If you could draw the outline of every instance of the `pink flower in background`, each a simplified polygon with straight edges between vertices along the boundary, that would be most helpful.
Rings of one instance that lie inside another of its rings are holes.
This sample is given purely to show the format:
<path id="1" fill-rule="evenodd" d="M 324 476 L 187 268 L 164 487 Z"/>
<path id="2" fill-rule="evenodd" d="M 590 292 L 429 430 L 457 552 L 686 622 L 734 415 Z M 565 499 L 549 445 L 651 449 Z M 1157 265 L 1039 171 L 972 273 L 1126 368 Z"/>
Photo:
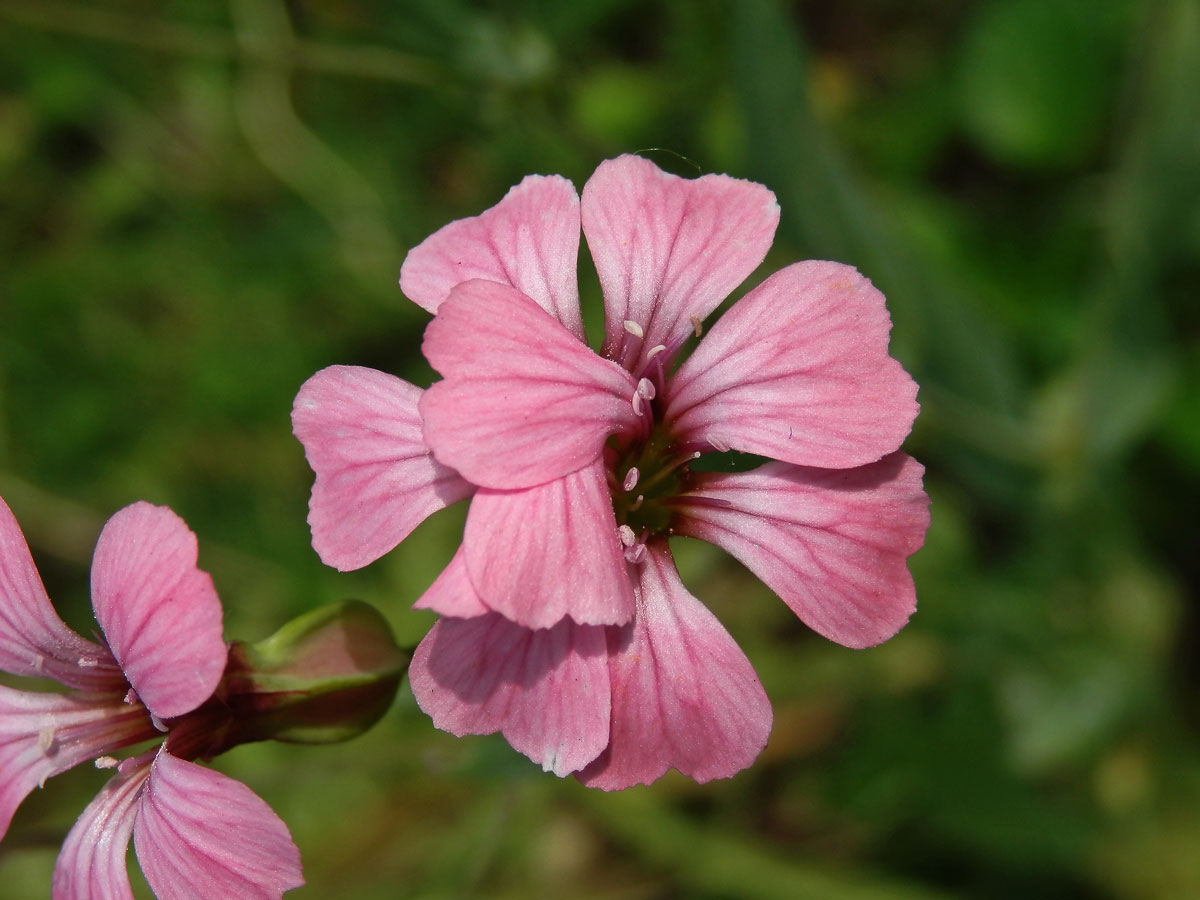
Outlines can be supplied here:
<path id="1" fill-rule="evenodd" d="M 433 314 L 422 350 L 443 379 L 425 391 L 372 369 L 336 366 L 313 375 L 297 396 L 292 423 L 317 476 L 309 509 L 314 546 L 326 563 L 345 570 L 366 565 L 398 544 L 429 512 L 471 496 L 462 548 L 418 604 L 443 616 L 417 650 L 409 674 L 415 697 L 437 726 L 459 735 L 497 732 L 544 768 L 608 790 L 651 782 L 673 766 L 698 781 L 730 776 L 753 762 L 770 733 L 771 707 L 752 666 L 727 632 L 679 580 L 667 542 L 674 535 L 702 538 L 726 549 L 760 577 L 812 629 L 846 646 L 867 647 L 894 635 L 916 607 L 906 559 L 922 545 L 929 520 L 921 466 L 898 450 L 917 413 L 916 384 L 888 353 L 890 322 L 882 295 L 853 268 L 832 262 L 800 262 L 776 272 L 730 308 L 676 368 L 675 360 L 706 317 L 764 260 L 780 215 L 773 193 L 759 185 L 715 174 L 691 181 L 666 174 L 644 159 L 627 156 L 601 164 L 579 196 L 564 178 L 530 176 L 485 214 L 448 224 L 410 252 L 400 273 L 403 293 Z M 599 355 L 585 344 L 575 270 L 581 228 L 600 278 L 606 314 L 605 335 Z M 696 470 L 698 457 L 732 450 L 772 459 L 747 473 Z"/>
<path id="2" fill-rule="evenodd" d="M 14 516 L 0 499 L 0 670 L 16 675 L 52 679 L 74 690 L 46 694 L 0 686 L 0 838 L 4 835 L 21 800 L 49 778 L 88 760 L 117 771 L 78 819 L 63 845 L 54 873 L 53 900 L 133 900 L 125 859 L 131 835 L 146 879 L 160 900 L 270 900 L 302 884 L 299 854 L 283 822 L 245 785 L 189 760 L 214 753 L 221 740 L 205 711 L 226 667 L 227 647 L 222 636 L 222 610 L 210 577 L 197 567 L 197 538 L 173 511 L 141 502 L 122 509 L 108 521 L 96 545 L 91 578 L 92 607 L 105 639 L 101 645 L 85 639 L 66 626 L 54 612 Z M 111 755 L 125 748 L 165 737 L 164 744 L 119 762 Z"/>

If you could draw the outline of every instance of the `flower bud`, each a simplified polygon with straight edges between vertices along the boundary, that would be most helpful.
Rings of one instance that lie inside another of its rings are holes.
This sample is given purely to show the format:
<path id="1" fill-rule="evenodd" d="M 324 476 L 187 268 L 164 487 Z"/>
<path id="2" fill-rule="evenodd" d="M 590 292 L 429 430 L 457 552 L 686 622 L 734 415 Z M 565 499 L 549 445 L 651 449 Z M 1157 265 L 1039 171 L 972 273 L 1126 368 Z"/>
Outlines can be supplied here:
<path id="1" fill-rule="evenodd" d="M 388 709 L 409 663 L 409 654 L 397 647 L 388 624 L 379 612 L 362 601 L 350 600 L 316 609 L 293 620 L 269 637 L 256 643 L 233 642 L 219 693 L 232 716 L 230 744 L 269 739 L 301 743 L 326 743 L 347 740 L 369 729 Z"/>

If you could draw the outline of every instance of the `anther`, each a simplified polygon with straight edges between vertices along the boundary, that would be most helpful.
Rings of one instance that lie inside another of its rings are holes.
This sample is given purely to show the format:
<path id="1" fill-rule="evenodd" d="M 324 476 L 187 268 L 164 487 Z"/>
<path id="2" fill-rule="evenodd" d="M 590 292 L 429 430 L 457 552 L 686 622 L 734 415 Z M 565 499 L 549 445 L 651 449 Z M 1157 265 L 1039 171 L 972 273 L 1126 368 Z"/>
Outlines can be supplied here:
<path id="1" fill-rule="evenodd" d="M 633 512 L 639 509 L 642 505 L 644 501 L 644 495 L 639 494 L 636 499 L 634 503 L 629 507 L 629 512 Z"/>
<path id="2" fill-rule="evenodd" d="M 644 559 L 646 551 L 646 547 L 645 543 L 639 543 L 627 548 L 624 553 L 625 559 L 632 564 L 638 564 Z"/>
<path id="3" fill-rule="evenodd" d="M 698 316 L 692 315 L 690 317 L 693 327 L 693 332 L 696 338 L 700 338 L 702 334 L 702 321 Z"/>
<path id="4" fill-rule="evenodd" d="M 159 751 L 159 748 L 152 748 L 137 756 L 128 757 L 120 761 L 117 767 L 118 773 L 125 774 L 150 762 Z"/>
<path id="5" fill-rule="evenodd" d="M 122 700 L 127 704 L 132 705 L 139 702 L 139 698 L 135 690 L 131 687 Z"/>
<path id="6" fill-rule="evenodd" d="M 656 390 L 654 384 L 648 379 L 644 377 L 639 380 L 631 401 L 635 415 L 641 416 L 643 411 L 642 400 L 650 401 L 656 396 Z"/>
<path id="7" fill-rule="evenodd" d="M 638 467 L 631 467 L 628 471 L 624 479 L 622 487 L 624 491 L 628 492 L 636 486 L 640 473 Z"/>
<path id="8" fill-rule="evenodd" d="M 43 753 L 48 754 L 54 746 L 55 742 L 55 730 L 51 727 L 46 727 L 39 731 L 38 736 L 38 747 Z"/>
<path id="9" fill-rule="evenodd" d="M 97 667 L 100 661 L 92 657 L 81 657 L 76 661 L 79 668 L 88 668 Z"/>
<path id="10" fill-rule="evenodd" d="M 625 524 L 619 527 L 618 530 L 622 545 L 627 548 L 632 546 L 636 541 L 636 536 L 632 528 L 629 525 Z"/>
<path id="11" fill-rule="evenodd" d="M 119 762 L 114 756 L 102 756 L 95 759 L 94 764 L 97 769 L 107 769 L 118 768 Z"/>
<path id="12" fill-rule="evenodd" d="M 639 324 L 631 320 L 624 320 L 623 325 L 624 329 L 630 334 L 640 339 L 644 337 L 644 330 Z"/>

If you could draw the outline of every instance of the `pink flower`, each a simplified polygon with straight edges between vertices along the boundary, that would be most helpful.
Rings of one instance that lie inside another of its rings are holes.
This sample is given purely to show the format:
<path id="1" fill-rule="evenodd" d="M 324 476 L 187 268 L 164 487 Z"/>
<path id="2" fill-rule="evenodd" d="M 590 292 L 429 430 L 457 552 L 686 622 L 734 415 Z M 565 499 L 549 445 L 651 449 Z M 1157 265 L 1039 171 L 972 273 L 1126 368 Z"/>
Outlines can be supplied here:
<path id="1" fill-rule="evenodd" d="M 133 900 L 125 860 L 130 836 L 149 884 L 161 900 L 268 900 L 302 884 L 299 855 L 283 822 L 245 785 L 189 760 L 225 750 L 220 703 L 209 703 L 226 667 L 227 648 L 222 636 L 222 610 L 209 575 L 197 568 L 197 538 L 173 511 L 141 502 L 122 509 L 107 522 L 94 553 L 91 581 L 93 608 L 105 640 L 99 645 L 69 630 L 53 610 L 21 532 L 8 506 L 0 499 L 0 669 L 15 675 L 52 679 L 74 690 L 63 693 L 39 693 L 0 686 L 0 838 L 21 801 L 49 778 L 88 760 L 117 772 L 78 819 L 63 845 L 54 873 L 53 900 Z M 111 754 L 165 734 L 163 745 L 119 762 Z"/>
<path id="2" fill-rule="evenodd" d="M 501 732 L 515 748 L 550 770 L 608 790 L 654 781 L 672 766 L 700 782 L 733 775 L 750 764 L 765 745 L 772 718 L 768 699 L 750 663 L 724 628 L 681 583 L 668 548 L 671 535 L 701 538 L 723 547 L 755 573 L 812 629 L 848 647 L 872 646 L 899 631 L 916 606 L 906 559 L 922 545 L 929 520 L 920 464 L 898 451 L 917 413 L 916 384 L 888 353 L 890 321 L 882 295 L 853 268 L 833 262 L 794 263 L 764 280 L 725 313 L 686 357 L 680 353 L 712 312 L 765 259 L 780 215 L 773 193 L 759 185 L 714 174 L 690 181 L 664 173 L 647 160 L 626 156 L 601 164 L 579 196 L 564 178 L 530 176 L 483 215 L 450 223 L 410 252 L 400 274 L 403 293 L 435 316 L 425 332 L 424 354 L 443 379 L 424 392 L 387 374 L 336 366 L 313 375 L 297 396 L 292 423 L 317 476 L 309 509 L 314 546 L 325 562 L 344 570 L 364 566 L 392 548 L 432 511 L 471 496 L 462 548 L 418 604 L 443 616 L 417 650 L 409 674 L 415 697 L 437 726 L 458 735 Z M 575 270 L 581 227 L 600 278 L 607 322 L 599 355 L 585 344 Z M 772 459 L 747 473 L 700 471 L 693 463 L 704 454 L 732 450 Z"/>

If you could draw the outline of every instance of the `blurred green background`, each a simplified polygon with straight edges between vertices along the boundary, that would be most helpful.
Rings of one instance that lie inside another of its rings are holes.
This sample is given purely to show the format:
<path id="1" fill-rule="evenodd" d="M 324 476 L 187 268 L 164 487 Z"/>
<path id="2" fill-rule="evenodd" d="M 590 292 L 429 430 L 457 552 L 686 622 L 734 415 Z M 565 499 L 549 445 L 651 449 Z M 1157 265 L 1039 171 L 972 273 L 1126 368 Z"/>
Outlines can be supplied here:
<path id="1" fill-rule="evenodd" d="M 298 385 L 328 363 L 366 364 L 429 384 L 419 347 L 427 315 L 400 296 L 395 279 L 406 250 L 450 219 L 482 211 L 527 173 L 562 173 L 581 186 L 600 159 L 637 150 L 677 173 L 726 172 L 771 186 L 783 207 L 779 237 L 759 276 L 801 257 L 854 263 L 889 296 L 895 353 L 920 382 L 923 411 L 907 448 L 927 465 L 934 524 L 913 565 L 921 608 L 900 636 L 873 651 L 848 651 L 809 634 L 767 590 L 718 550 L 680 541 L 684 580 L 723 619 L 757 667 L 776 708 L 774 735 L 756 766 L 731 780 L 699 787 L 673 774 L 652 787 L 609 796 L 545 775 L 497 737 L 458 740 L 434 730 L 405 689 L 387 719 L 367 736 L 341 747 L 241 747 L 216 763 L 260 792 L 286 820 L 303 852 L 309 885 L 288 898 L 462 897 L 1166 900 L 1200 898 L 1200 527 L 1200 6 L 1193 0 L 801 0 L 517 0 L 476 4 L 458 0 L 0 0 L 0 489 L 27 533 L 49 590 L 72 625 L 88 630 L 87 570 L 95 537 L 108 514 L 139 497 L 171 505 L 193 526 L 227 609 L 227 635 L 255 640 L 310 607 L 352 595 L 381 607 L 404 643 L 415 644 L 432 619 L 408 608 L 454 551 L 464 510 L 440 513 L 380 563 L 346 576 L 324 568 L 310 549 L 305 516 L 311 477 L 287 420 Z M 105 776 L 89 768 L 62 776 L 25 802 L 0 850 L 0 894 L 20 900 L 45 896 L 59 841 Z M 584 302 L 598 304 L 598 289 L 584 259 Z"/>

